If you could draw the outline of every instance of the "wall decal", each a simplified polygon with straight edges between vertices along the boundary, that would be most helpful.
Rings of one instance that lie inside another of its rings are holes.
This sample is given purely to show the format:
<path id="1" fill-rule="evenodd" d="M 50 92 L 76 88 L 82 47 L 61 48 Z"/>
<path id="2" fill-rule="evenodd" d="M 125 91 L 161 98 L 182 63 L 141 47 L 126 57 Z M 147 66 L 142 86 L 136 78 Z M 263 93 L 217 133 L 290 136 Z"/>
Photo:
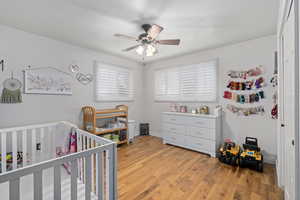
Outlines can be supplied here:
<path id="1" fill-rule="evenodd" d="M 24 83 L 25 93 L 28 94 L 45 94 L 66 95 L 72 95 L 72 79 L 71 75 L 65 72 L 53 67 L 42 67 L 40 68 L 35 68 L 31 69 L 31 68 L 24 70 L 24 78 L 25 82 Z"/>
<path id="2" fill-rule="evenodd" d="M 70 72 L 74 73 L 78 73 L 80 71 L 80 67 L 77 65 L 73 64 L 72 63 L 69 67 Z"/>
<path id="3" fill-rule="evenodd" d="M 86 74 L 80 73 L 80 68 L 79 66 L 75 64 L 71 64 L 69 67 L 69 69 L 72 73 L 76 74 L 75 77 L 77 81 L 84 85 L 86 85 L 93 81 L 93 75 L 91 74 Z"/>
<path id="4" fill-rule="evenodd" d="M 93 81 L 93 75 L 91 74 L 86 74 L 86 75 L 81 73 L 77 73 L 76 76 L 76 78 L 81 84 L 86 85 Z"/>

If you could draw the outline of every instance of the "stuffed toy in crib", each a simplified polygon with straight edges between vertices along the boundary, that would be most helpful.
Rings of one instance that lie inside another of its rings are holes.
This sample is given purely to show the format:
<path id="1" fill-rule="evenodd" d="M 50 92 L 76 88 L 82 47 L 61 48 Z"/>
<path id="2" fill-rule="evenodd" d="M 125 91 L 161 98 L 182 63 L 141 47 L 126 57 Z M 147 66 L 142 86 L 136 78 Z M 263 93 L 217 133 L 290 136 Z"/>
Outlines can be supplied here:
<path id="1" fill-rule="evenodd" d="M 12 152 L 8 152 L 6 155 L 7 171 L 8 171 L 12 170 L 13 166 L 12 164 L 13 162 L 13 154 Z M 22 166 L 23 160 L 23 152 L 19 151 L 17 154 L 17 166 L 18 168 Z M 2 163 L 1 165 L 2 158 L 0 154 L 0 173 L 2 169 Z"/>

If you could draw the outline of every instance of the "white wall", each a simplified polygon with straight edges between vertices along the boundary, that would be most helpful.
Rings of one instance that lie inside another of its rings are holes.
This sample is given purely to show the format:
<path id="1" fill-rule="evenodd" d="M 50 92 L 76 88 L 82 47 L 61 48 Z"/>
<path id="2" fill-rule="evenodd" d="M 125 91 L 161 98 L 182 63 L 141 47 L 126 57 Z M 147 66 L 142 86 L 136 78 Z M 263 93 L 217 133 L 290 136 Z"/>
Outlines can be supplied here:
<path id="1" fill-rule="evenodd" d="M 0 83 L 10 76 L 10 72 L 14 70 L 14 76 L 23 81 L 23 75 L 22 71 L 29 65 L 33 67 L 56 67 L 68 72 L 69 65 L 73 62 L 80 66 L 83 73 L 92 73 L 95 60 L 132 68 L 135 72 L 136 100 L 129 103 L 129 117 L 137 120 L 141 119 L 142 96 L 142 66 L 136 62 L 82 48 L 77 47 L 54 40 L 4 26 L 0 26 L 0 60 L 5 59 L 6 65 L 6 69 L 4 73 L 0 71 Z M 27 95 L 23 94 L 23 103 L 19 104 L 0 104 L 0 128 L 19 125 L 62 120 L 67 120 L 78 124 L 81 120 L 80 113 L 82 105 L 93 105 L 97 108 L 109 108 L 122 103 L 96 103 L 94 100 L 93 83 L 86 86 L 81 84 L 74 78 L 73 87 L 73 96 L 43 95 Z M 2 92 L 2 84 L 0 88 Z"/>
<path id="2" fill-rule="evenodd" d="M 265 107 L 266 113 L 263 117 L 259 115 L 246 117 L 237 116 L 226 109 L 226 104 L 231 102 L 222 98 L 223 93 L 226 88 L 227 81 L 228 79 L 226 75 L 228 70 L 245 70 L 251 68 L 252 66 L 263 65 L 265 70 L 264 76 L 268 82 L 268 84 L 273 72 L 274 62 L 274 52 L 276 49 L 276 36 L 270 36 L 261 38 L 215 49 L 200 52 L 175 58 L 155 62 L 147 65 L 144 72 L 145 76 L 145 90 L 144 94 L 145 106 L 145 111 L 144 120 L 150 122 L 151 134 L 158 136 L 161 136 L 160 129 L 160 113 L 168 110 L 170 103 L 160 103 L 154 101 L 153 74 L 154 70 L 158 68 L 190 64 L 217 58 L 219 62 L 219 99 L 217 103 L 209 104 L 212 109 L 216 105 L 222 105 L 225 111 L 223 123 L 223 136 L 231 138 L 243 144 L 245 136 L 257 137 L 259 140 L 259 144 L 265 152 L 266 159 L 270 162 L 274 162 L 276 153 L 276 120 L 272 120 L 270 114 L 272 106 L 272 97 L 273 93 L 272 87 L 270 84 L 264 89 L 267 99 L 262 102 Z M 196 103 L 183 104 L 192 107 L 202 105 L 201 103 L 195 104 Z"/>

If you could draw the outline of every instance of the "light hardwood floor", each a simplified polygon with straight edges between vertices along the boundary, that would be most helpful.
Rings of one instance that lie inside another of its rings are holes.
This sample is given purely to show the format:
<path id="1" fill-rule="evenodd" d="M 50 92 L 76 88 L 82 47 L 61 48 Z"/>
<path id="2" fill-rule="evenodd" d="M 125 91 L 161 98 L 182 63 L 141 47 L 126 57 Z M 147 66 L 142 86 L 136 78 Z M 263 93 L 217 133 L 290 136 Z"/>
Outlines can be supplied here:
<path id="1" fill-rule="evenodd" d="M 216 159 L 203 154 L 169 145 L 164 145 L 160 139 L 150 136 L 137 137 L 133 144 L 125 145 L 118 149 L 118 193 L 120 200 L 233 200 L 279 200 L 283 199 L 281 190 L 276 185 L 276 179 L 275 168 L 270 165 L 265 165 L 264 173 L 261 173 L 247 169 L 241 169 L 237 167 L 232 167 L 221 163 Z"/>

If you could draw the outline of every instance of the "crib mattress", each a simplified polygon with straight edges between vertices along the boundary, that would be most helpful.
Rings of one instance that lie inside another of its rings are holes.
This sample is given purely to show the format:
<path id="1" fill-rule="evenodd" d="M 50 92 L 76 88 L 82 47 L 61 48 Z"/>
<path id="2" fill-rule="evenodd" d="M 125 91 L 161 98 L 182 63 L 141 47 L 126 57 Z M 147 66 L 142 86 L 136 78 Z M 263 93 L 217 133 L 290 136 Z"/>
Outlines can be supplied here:
<path id="1" fill-rule="evenodd" d="M 43 200 L 54 200 L 53 189 L 53 169 L 48 169 L 43 171 Z M 20 179 L 20 199 L 23 200 L 33 200 L 33 175 L 27 175 L 29 176 L 25 176 Z M 61 171 L 61 199 L 66 200 L 71 199 L 71 183 L 70 176 L 62 166 Z M 7 183 L 2 183 L 1 185 L 0 183 L 0 188 L 1 200 L 9 200 L 9 184 Z M 77 194 L 78 200 L 84 200 L 85 198 L 85 186 L 82 182 L 78 180 L 77 189 L 78 190 Z M 92 200 L 96 200 L 97 198 L 95 194 L 91 192 L 91 198 Z"/>

